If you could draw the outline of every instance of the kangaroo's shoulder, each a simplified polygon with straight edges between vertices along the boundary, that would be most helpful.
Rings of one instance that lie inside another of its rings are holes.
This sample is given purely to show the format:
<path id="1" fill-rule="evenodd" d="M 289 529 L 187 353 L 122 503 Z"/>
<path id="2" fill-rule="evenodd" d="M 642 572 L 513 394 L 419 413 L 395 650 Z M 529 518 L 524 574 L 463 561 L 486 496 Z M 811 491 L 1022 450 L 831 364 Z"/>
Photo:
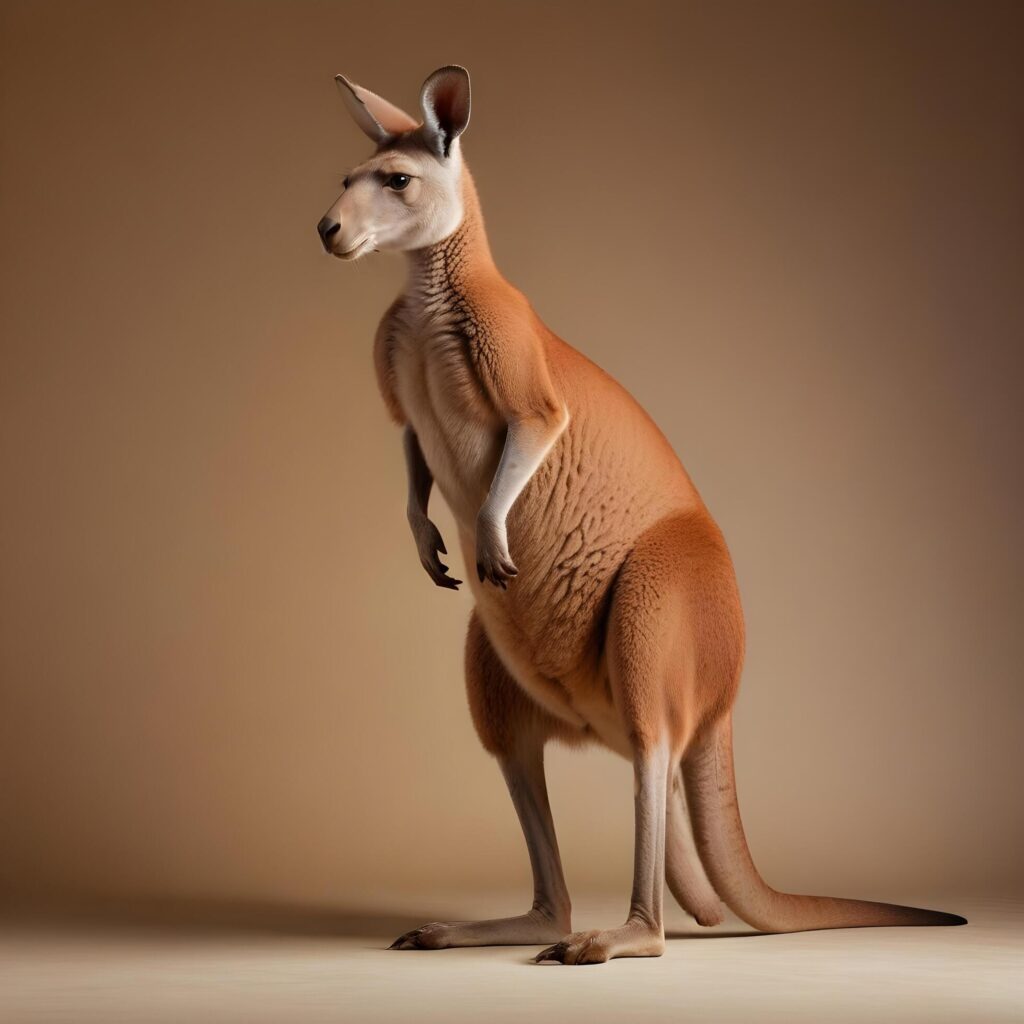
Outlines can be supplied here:
<path id="1" fill-rule="evenodd" d="M 439 274 L 404 293 L 385 314 L 378 337 L 379 358 L 394 377 L 395 349 L 409 341 L 419 352 L 416 364 L 420 372 L 428 372 L 434 362 L 450 373 L 457 369 L 452 360 L 459 361 L 474 381 L 494 413 L 505 420 L 540 413 L 544 418 L 563 407 L 552 387 L 547 367 L 546 337 L 548 332 L 524 295 L 497 272 L 469 276 Z"/>

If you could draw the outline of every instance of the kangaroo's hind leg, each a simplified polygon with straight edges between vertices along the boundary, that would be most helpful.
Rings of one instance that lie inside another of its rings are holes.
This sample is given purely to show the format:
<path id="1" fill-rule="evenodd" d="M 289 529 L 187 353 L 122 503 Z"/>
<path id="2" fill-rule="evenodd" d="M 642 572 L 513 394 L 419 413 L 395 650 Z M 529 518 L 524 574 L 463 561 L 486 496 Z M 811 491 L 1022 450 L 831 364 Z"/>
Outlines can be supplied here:
<path id="1" fill-rule="evenodd" d="M 466 680 L 470 706 L 481 742 L 498 759 L 525 836 L 534 877 L 534 899 L 531 909 L 524 915 L 472 922 L 433 922 L 400 936 L 391 947 L 405 949 L 434 949 L 459 946 L 511 945 L 543 945 L 565 934 L 570 926 L 571 906 L 563 875 L 546 786 L 543 759 L 544 742 L 566 728 L 537 705 L 523 691 L 500 662 L 474 612 L 470 623 L 466 651 Z"/>
<path id="2" fill-rule="evenodd" d="M 720 533 L 703 510 L 662 519 L 639 538 L 616 579 L 608 621 L 607 654 L 611 698 L 633 752 L 636 789 L 634 885 L 629 917 L 622 927 L 570 935 L 537 957 L 572 964 L 602 962 L 614 957 L 660 955 L 664 948 L 662 908 L 669 787 L 688 744 L 731 695 L 742 634 L 732 587 L 731 566 Z M 671 865 L 687 869 L 685 899 L 695 898 L 694 907 L 708 904 L 713 917 L 712 889 L 689 856 L 679 861 L 675 836 Z"/>
<path id="3" fill-rule="evenodd" d="M 610 695 L 624 733 L 632 749 L 635 785 L 635 841 L 634 880 L 629 914 L 624 925 L 615 928 L 573 933 L 537 957 L 566 964 L 599 963 L 618 956 L 660 956 L 664 949 L 663 892 L 666 868 L 666 824 L 669 793 L 686 740 L 685 692 L 693 661 L 687 650 L 686 623 L 688 613 L 680 545 L 685 540 L 674 518 L 655 525 L 638 540 L 615 581 L 608 621 L 606 645 Z M 697 877 L 674 837 L 672 845 L 673 880 L 685 880 L 687 901 L 692 891 L 696 904 L 711 903 L 711 893 L 702 872 Z"/>

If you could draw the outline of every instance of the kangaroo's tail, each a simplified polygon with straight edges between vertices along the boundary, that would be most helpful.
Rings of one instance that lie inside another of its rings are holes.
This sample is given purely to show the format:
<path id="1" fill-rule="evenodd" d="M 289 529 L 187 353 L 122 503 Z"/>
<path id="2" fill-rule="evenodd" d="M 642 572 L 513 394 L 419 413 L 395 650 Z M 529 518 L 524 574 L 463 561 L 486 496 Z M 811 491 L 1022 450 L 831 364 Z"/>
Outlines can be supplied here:
<path id="1" fill-rule="evenodd" d="M 780 893 L 765 884 L 751 858 L 740 818 L 734 778 L 731 718 L 727 717 L 696 740 L 683 765 L 687 796 L 698 851 L 713 886 L 726 905 L 747 923 L 761 931 L 777 933 L 836 928 L 907 925 L 964 925 L 967 919 L 948 913 L 875 902 Z"/>

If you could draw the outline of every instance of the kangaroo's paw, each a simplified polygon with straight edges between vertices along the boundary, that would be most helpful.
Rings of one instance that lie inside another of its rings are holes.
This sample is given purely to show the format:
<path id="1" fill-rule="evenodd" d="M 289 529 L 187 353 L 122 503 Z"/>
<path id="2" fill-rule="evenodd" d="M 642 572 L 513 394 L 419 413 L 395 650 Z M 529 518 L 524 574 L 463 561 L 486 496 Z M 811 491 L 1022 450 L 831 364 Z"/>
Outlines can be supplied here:
<path id="1" fill-rule="evenodd" d="M 493 522 L 481 513 L 477 525 L 477 541 L 476 552 L 478 577 L 481 582 L 488 581 L 502 589 L 507 589 L 508 583 L 519 573 L 508 552 L 506 528 L 503 524 Z"/>
<path id="2" fill-rule="evenodd" d="M 534 957 L 536 963 L 551 961 L 566 965 L 597 964 L 618 957 L 649 957 L 662 955 L 665 945 L 663 929 L 640 921 L 631 921 L 620 927 L 606 930 L 594 930 L 572 933 Z"/>
<path id="3" fill-rule="evenodd" d="M 568 924 L 567 919 L 557 920 L 532 911 L 521 916 L 475 922 L 430 923 L 399 936 L 389 948 L 394 949 L 440 949 L 444 948 L 495 945 L 537 945 L 550 942 L 563 934 Z"/>

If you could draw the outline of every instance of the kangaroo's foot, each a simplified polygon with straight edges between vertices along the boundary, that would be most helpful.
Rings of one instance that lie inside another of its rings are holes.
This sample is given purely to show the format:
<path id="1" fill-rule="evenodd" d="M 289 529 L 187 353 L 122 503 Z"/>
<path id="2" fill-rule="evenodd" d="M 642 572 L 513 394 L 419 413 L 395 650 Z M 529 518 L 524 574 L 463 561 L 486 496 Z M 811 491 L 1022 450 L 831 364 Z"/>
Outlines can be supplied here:
<path id="1" fill-rule="evenodd" d="M 533 908 L 529 913 L 519 916 L 475 922 L 430 923 L 401 935 L 389 948 L 394 949 L 440 949 L 445 948 L 496 945 L 538 945 L 550 942 L 565 934 L 570 925 L 568 916 L 554 917 Z"/>
<path id="2" fill-rule="evenodd" d="M 650 957 L 663 955 L 665 943 L 662 927 L 637 919 L 631 919 L 623 926 L 611 929 L 574 932 L 535 956 L 535 962 L 553 961 L 566 965 L 574 965 L 602 963 L 617 957 Z"/>

